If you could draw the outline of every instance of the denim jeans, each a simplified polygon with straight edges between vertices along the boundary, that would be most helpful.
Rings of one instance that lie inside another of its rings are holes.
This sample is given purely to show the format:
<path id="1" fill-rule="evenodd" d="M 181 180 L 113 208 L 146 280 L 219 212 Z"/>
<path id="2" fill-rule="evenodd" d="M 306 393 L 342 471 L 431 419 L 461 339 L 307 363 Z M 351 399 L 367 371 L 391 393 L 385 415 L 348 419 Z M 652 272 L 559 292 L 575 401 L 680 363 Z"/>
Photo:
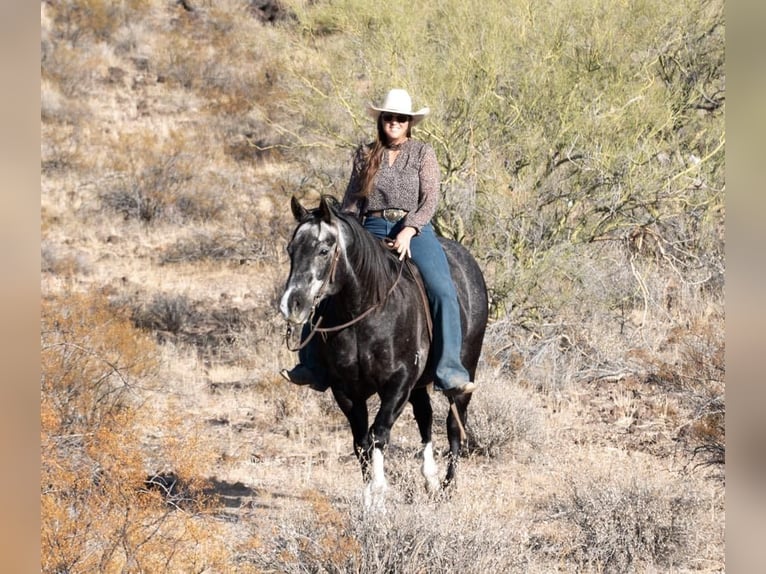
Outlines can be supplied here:
<path id="1" fill-rule="evenodd" d="M 432 356 L 435 361 L 435 376 L 434 385 L 439 389 L 443 390 L 461 386 L 470 381 L 470 375 L 461 362 L 462 335 L 460 314 L 456 291 L 450 273 L 446 256 L 430 223 L 422 227 L 421 231 L 411 239 L 410 248 L 412 259 L 420 272 L 425 286 L 433 322 Z M 364 222 L 364 228 L 379 238 L 394 238 L 401 229 L 401 223 L 393 223 L 378 217 L 367 217 Z"/>

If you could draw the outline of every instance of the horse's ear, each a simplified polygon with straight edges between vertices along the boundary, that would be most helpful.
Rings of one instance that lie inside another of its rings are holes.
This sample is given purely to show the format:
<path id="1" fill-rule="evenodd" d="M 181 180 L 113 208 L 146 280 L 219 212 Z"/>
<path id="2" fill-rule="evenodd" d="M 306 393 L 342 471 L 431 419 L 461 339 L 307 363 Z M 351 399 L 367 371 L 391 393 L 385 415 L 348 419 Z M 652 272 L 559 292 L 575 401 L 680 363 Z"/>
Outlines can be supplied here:
<path id="1" fill-rule="evenodd" d="M 332 209 L 327 200 L 323 195 L 319 205 L 319 214 L 322 220 L 327 223 L 331 223 L 334 216 Z"/>
<path id="2" fill-rule="evenodd" d="M 291 199 L 291 209 L 296 221 L 302 221 L 308 212 L 300 203 L 294 194 Z"/>

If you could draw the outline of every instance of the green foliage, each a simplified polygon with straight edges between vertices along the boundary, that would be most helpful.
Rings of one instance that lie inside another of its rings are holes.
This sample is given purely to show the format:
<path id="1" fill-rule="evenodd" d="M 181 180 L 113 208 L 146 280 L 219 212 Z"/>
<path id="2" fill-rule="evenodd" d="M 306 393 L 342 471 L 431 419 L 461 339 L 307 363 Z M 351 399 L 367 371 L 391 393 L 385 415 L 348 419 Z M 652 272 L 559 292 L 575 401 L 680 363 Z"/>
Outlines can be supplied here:
<path id="1" fill-rule="evenodd" d="M 638 236 L 651 239 L 651 256 L 660 257 L 684 273 L 702 263 L 712 274 L 719 274 L 722 257 L 723 161 L 723 12 L 721 1 L 668 3 L 656 1 L 614 3 L 600 0 L 542 3 L 489 1 L 479 9 L 468 3 L 448 0 L 432 3 L 390 2 L 384 10 L 365 2 L 346 1 L 295 6 L 303 34 L 296 49 L 308 56 L 285 60 L 285 77 L 292 80 L 293 96 L 285 103 L 303 111 L 306 122 L 294 145 L 330 147 L 321 157 L 326 166 L 348 161 L 349 147 L 370 137 L 371 127 L 363 108 L 393 86 L 407 87 L 416 99 L 415 106 L 430 105 L 434 113 L 416 130 L 436 148 L 444 173 L 441 221 L 450 229 L 458 216 L 465 228 L 463 240 L 472 244 L 478 257 L 489 260 L 508 253 L 498 264 L 501 282 L 512 265 L 535 268 L 544 252 L 563 242 L 613 241 L 629 244 Z"/>

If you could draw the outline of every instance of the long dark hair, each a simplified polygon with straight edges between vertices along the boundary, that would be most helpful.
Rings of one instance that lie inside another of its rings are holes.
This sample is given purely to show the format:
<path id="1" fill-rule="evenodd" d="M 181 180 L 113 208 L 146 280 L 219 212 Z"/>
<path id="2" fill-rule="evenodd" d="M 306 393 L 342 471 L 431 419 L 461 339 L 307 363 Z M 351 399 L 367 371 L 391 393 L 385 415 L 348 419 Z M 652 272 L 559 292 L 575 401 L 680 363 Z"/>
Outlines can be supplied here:
<path id="1" fill-rule="evenodd" d="M 375 141 L 368 145 L 365 149 L 364 166 L 361 171 L 360 176 L 360 182 L 358 196 L 365 198 L 371 194 L 376 176 L 379 170 L 384 150 L 387 146 L 387 137 L 383 128 L 382 112 L 377 119 L 377 136 Z M 407 130 L 407 137 L 410 138 L 412 133 L 412 119 L 409 120 Z"/>

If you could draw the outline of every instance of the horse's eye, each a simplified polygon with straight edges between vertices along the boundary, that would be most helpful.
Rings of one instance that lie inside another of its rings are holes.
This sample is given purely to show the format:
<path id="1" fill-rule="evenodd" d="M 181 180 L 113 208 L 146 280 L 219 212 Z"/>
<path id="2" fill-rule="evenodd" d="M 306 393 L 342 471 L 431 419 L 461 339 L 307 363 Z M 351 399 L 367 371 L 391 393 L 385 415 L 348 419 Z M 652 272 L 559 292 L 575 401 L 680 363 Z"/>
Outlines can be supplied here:
<path id="1" fill-rule="evenodd" d="M 324 247 L 320 249 L 320 255 L 323 256 L 328 254 L 329 253 L 329 249 L 325 247 Z"/>

